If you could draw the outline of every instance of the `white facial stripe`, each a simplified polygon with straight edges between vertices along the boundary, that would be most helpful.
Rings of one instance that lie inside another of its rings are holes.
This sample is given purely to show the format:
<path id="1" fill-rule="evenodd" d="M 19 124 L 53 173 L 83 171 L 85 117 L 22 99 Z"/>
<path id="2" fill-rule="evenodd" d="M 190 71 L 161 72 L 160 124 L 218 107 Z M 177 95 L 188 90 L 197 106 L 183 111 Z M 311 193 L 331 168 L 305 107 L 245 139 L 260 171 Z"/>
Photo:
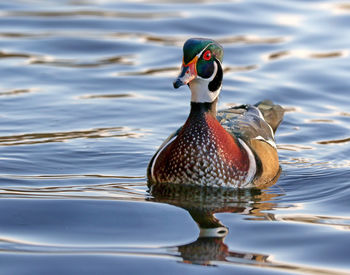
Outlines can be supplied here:
<path id="1" fill-rule="evenodd" d="M 200 57 L 205 50 L 211 45 L 215 43 L 209 43 L 200 53 L 196 55 L 198 59 L 199 57 L 200 59 Z"/>

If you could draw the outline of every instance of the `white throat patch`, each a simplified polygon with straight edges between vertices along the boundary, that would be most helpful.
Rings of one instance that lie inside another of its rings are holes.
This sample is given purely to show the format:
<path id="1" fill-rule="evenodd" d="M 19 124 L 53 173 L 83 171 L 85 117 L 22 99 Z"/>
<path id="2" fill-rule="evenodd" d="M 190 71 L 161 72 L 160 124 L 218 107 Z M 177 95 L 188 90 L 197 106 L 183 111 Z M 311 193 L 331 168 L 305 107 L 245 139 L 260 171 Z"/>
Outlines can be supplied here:
<path id="1" fill-rule="evenodd" d="M 221 85 L 217 90 L 213 92 L 209 90 L 208 86 L 209 84 L 214 78 L 217 73 L 218 69 L 218 65 L 214 61 L 214 70 L 213 74 L 210 78 L 206 79 L 202 78 L 199 76 L 195 79 L 190 82 L 189 85 L 191 92 L 191 101 L 194 102 L 200 103 L 209 102 L 213 102 L 218 96 L 220 92 L 221 88 Z"/>

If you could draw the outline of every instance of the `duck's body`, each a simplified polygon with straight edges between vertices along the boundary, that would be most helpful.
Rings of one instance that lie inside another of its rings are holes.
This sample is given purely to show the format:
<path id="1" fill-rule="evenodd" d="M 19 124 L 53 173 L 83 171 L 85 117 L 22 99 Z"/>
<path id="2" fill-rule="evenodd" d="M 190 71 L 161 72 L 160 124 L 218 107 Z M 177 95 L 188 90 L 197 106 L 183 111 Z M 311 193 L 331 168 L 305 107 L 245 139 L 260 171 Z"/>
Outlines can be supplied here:
<path id="1" fill-rule="evenodd" d="M 206 186 L 250 187 L 262 187 L 275 179 L 279 173 L 279 165 L 272 127 L 265 120 L 263 115 L 257 107 L 249 105 L 231 108 L 217 113 L 216 108 L 219 93 L 221 89 L 222 75 L 221 61 L 223 55 L 221 46 L 212 40 L 202 39 L 189 39 L 184 46 L 184 59 L 182 71 L 179 77 L 174 83 L 175 88 L 188 83 L 192 93 L 190 113 L 184 125 L 164 142 L 152 159 L 148 168 L 148 177 L 150 184 L 164 183 L 197 185 Z M 277 118 L 273 121 L 276 128 L 284 115 L 279 105 L 265 104 L 265 112 Z"/>

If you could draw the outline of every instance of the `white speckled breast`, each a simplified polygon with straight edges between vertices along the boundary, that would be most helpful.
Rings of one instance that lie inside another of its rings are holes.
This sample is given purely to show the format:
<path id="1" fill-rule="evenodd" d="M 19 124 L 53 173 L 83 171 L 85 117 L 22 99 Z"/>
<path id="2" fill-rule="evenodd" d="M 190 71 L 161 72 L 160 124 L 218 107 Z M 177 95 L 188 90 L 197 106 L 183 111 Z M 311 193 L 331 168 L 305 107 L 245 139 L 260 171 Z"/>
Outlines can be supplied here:
<path id="1" fill-rule="evenodd" d="M 177 136 L 168 142 L 158 153 L 153 161 L 151 175 L 154 182 L 161 183 L 167 182 L 178 184 L 187 184 L 207 186 L 220 186 L 243 187 L 250 183 L 254 175 L 251 172 L 251 162 L 255 162 L 251 152 L 246 151 L 250 150 L 245 144 L 241 144 L 222 128 L 216 118 L 209 113 L 203 111 L 198 113 L 191 113 L 188 119 Z"/>

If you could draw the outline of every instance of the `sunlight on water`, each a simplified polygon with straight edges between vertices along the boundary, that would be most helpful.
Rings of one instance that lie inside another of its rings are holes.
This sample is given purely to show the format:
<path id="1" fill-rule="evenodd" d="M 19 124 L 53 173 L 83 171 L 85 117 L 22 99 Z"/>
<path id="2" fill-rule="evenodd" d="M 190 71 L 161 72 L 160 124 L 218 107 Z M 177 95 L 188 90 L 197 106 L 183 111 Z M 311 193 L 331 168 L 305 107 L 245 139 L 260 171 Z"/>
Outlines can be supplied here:
<path id="1" fill-rule="evenodd" d="M 282 25 L 290 26 L 294 27 L 298 27 L 298 26 L 302 25 L 303 21 L 303 19 L 302 17 L 297 15 L 281 14 L 282 15 L 277 15 L 275 18 L 276 23 Z"/>

